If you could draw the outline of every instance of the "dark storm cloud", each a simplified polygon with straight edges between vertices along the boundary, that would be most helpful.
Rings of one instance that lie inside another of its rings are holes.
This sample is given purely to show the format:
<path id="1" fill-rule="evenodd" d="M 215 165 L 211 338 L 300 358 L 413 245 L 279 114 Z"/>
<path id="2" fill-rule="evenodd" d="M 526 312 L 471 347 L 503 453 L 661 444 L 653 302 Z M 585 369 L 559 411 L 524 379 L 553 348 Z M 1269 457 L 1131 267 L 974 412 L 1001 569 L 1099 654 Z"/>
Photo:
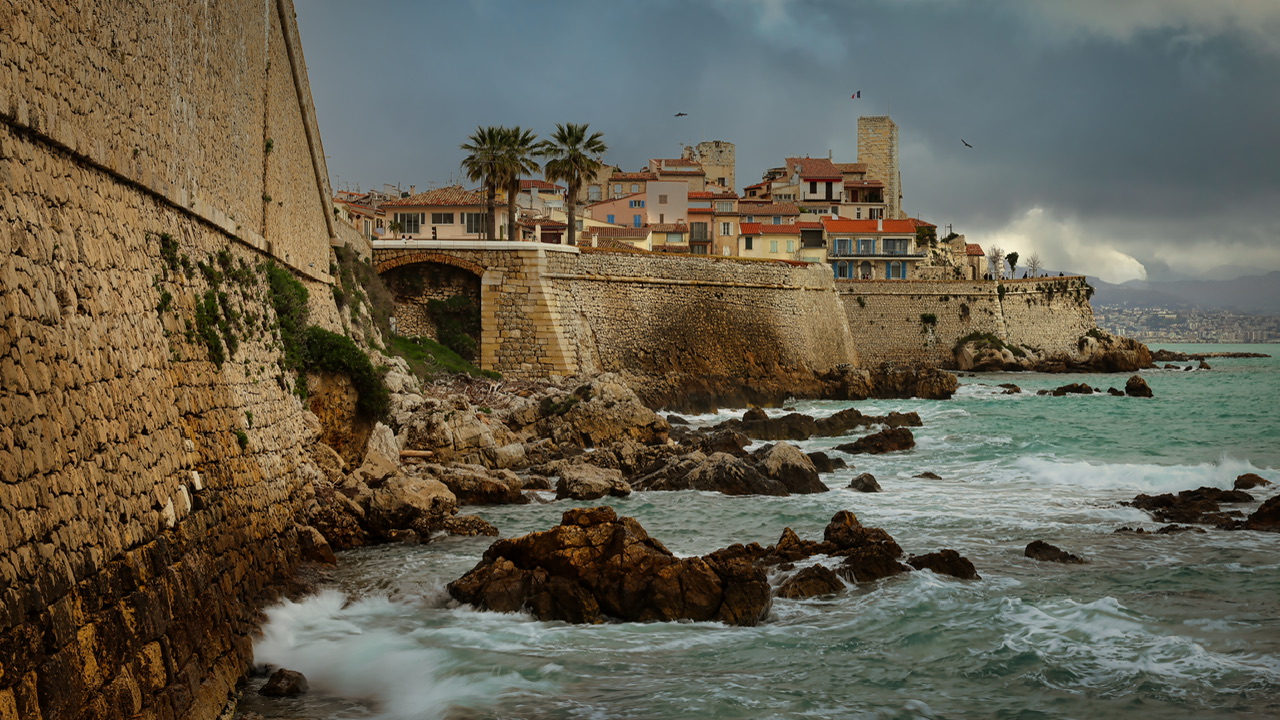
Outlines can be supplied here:
<path id="1" fill-rule="evenodd" d="M 1269 0 L 1126 0 L 976 0 L 823 1 L 819 0 L 734 0 L 534 3 L 493 0 L 435 3 L 299 0 L 298 13 L 330 169 L 345 183 L 443 183 L 456 178 L 461 144 L 477 125 L 519 124 L 546 135 L 557 122 L 589 122 L 611 145 L 607 160 L 631 171 L 702 139 L 730 140 L 738 148 L 738 185 L 749 184 L 787 155 L 834 153 L 837 160 L 854 160 L 856 116 L 889 112 L 901 127 L 903 178 L 908 212 L 1007 249 L 1039 252 L 1050 266 L 1087 271 L 1115 281 L 1152 274 L 1203 274 L 1223 265 L 1265 271 L 1280 268 L 1272 227 L 1280 201 L 1280 92 L 1280 5 Z"/>

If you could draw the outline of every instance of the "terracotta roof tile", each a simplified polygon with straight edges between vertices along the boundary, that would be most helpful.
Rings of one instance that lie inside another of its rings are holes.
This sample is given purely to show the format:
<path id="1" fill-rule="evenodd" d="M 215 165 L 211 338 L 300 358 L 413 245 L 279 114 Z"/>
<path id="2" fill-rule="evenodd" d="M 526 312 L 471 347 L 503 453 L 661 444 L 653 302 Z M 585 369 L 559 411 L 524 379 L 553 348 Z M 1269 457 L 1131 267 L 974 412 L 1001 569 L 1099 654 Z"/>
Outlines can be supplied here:
<path id="1" fill-rule="evenodd" d="M 745 199 L 740 201 L 739 206 L 739 210 L 742 214 L 765 215 L 800 215 L 799 207 L 793 203 L 758 202 L 750 199 Z"/>
<path id="2" fill-rule="evenodd" d="M 674 159 L 651 159 L 649 163 L 669 167 L 701 167 L 701 163 L 688 158 L 676 158 Z"/>
<path id="3" fill-rule="evenodd" d="M 711 208 L 691 207 L 687 209 L 690 214 L 715 214 L 715 210 Z"/>
<path id="4" fill-rule="evenodd" d="M 642 239 L 648 237 L 651 231 L 647 228 L 601 226 L 586 228 L 580 234 L 587 237 L 595 235 L 601 238 L 625 238 Z"/>
<path id="5" fill-rule="evenodd" d="M 820 179 L 839 180 L 843 177 L 841 172 L 828 158 L 786 158 L 788 172 L 798 169 L 801 179 Z"/>
<path id="6" fill-rule="evenodd" d="M 798 223 L 786 224 L 752 223 L 740 223 L 740 235 L 799 235 L 802 229 Z"/>
<path id="7" fill-rule="evenodd" d="M 676 233 L 683 233 L 688 232 L 688 226 L 680 223 L 662 223 L 658 224 L 653 224 L 646 226 L 651 230 L 655 232 Z"/>
<path id="8" fill-rule="evenodd" d="M 819 221 L 815 222 L 801 222 L 795 223 L 802 229 L 824 229 L 823 223 Z"/>
<path id="9" fill-rule="evenodd" d="M 985 255 L 980 245 L 970 243 L 966 245 L 966 256 L 976 256 L 981 257 Z"/>
<path id="10" fill-rule="evenodd" d="M 706 172 L 700 169 L 692 170 L 659 169 L 659 174 L 666 176 L 705 176 Z"/>
<path id="11" fill-rule="evenodd" d="M 836 168 L 843 173 L 863 173 L 867 172 L 867 163 L 833 163 Z"/>
<path id="12" fill-rule="evenodd" d="M 530 179 L 520 181 L 520 186 L 521 190 L 525 190 L 535 188 L 539 190 L 560 191 L 566 191 L 563 186 L 556 185 L 544 180 Z"/>
<path id="13" fill-rule="evenodd" d="M 483 206 L 486 202 L 481 195 L 466 190 L 460 186 L 446 186 L 384 203 L 383 207 L 415 207 L 438 206 Z"/>
<path id="14" fill-rule="evenodd" d="M 840 233 L 861 233 L 865 234 L 880 233 L 890 233 L 897 234 L 906 233 L 915 234 L 916 226 L 912 220 L 858 220 L 826 218 L 822 221 L 827 232 Z"/>
<path id="15" fill-rule="evenodd" d="M 612 174 L 608 179 L 609 183 L 615 180 L 634 180 L 641 181 L 655 180 L 657 176 L 652 173 L 647 171 L 629 173 L 621 172 Z"/>
<path id="16" fill-rule="evenodd" d="M 843 184 L 845 188 L 852 187 L 875 187 L 882 188 L 885 186 L 883 182 L 876 180 L 845 180 Z"/>

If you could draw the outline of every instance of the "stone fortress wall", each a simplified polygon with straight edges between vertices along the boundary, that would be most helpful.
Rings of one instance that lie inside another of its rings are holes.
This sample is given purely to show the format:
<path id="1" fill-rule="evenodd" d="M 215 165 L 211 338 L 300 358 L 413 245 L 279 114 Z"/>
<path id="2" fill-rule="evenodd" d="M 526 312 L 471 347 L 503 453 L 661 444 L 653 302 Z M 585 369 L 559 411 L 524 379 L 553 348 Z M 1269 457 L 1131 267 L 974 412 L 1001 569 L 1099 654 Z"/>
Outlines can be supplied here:
<path id="1" fill-rule="evenodd" d="M 996 281 L 905 281 L 899 280 L 837 281 L 838 290 L 854 341 L 866 366 L 885 362 L 930 364 L 948 368 L 954 365 L 953 349 L 958 340 L 974 332 L 992 334 L 1006 341 L 1040 349 L 1065 349 L 1074 346 L 1080 337 L 1096 327 L 1082 276 Z"/>
<path id="2" fill-rule="evenodd" d="M 341 324 L 328 287 L 332 221 L 326 177 L 290 1 L 44 3 L 31 0 L 0 0 L 0 303 L 0 685 L 0 719 L 49 720 L 74 717 L 211 718 L 219 713 L 249 657 L 255 609 L 275 592 L 296 563 L 295 516 L 310 486 L 305 448 L 317 431 L 279 369 L 260 272 L 220 286 L 223 307 L 236 310 L 241 340 L 220 365 L 186 327 L 211 284 L 194 265 L 253 268 L 269 257 L 290 266 L 311 290 L 311 320 L 336 330 Z"/>

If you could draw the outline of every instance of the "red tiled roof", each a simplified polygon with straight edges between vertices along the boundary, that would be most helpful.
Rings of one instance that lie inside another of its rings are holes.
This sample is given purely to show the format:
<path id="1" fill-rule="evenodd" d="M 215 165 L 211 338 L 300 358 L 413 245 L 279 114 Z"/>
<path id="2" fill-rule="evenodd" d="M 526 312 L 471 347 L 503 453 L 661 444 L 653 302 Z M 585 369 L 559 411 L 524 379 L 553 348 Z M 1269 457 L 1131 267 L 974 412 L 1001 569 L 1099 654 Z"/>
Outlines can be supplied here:
<path id="1" fill-rule="evenodd" d="M 680 223 L 662 223 L 658 224 L 653 224 L 646 226 L 651 230 L 655 232 L 674 233 L 683 233 L 688 232 L 688 226 Z"/>
<path id="2" fill-rule="evenodd" d="M 625 238 L 642 239 L 648 236 L 650 232 L 649 228 L 621 227 L 602 226 L 585 228 L 581 234 L 587 237 L 595 234 L 601 238 Z"/>
<path id="3" fill-rule="evenodd" d="M 857 220 L 824 218 L 822 221 L 827 232 L 840 233 L 892 233 L 897 234 L 906 233 L 915 234 L 916 226 L 913 220 Z"/>
<path id="4" fill-rule="evenodd" d="M 748 189 L 765 187 L 769 186 L 771 181 L 763 181 L 758 183 L 744 187 L 744 189 Z"/>
<path id="5" fill-rule="evenodd" d="M 383 204 L 384 207 L 415 207 L 438 206 L 483 206 L 486 202 L 481 195 L 466 190 L 460 186 L 449 186 L 420 193 L 404 198 L 389 201 Z"/>
<path id="6" fill-rule="evenodd" d="M 908 220 L 915 224 L 916 228 L 923 227 L 932 228 L 936 228 L 937 226 L 931 223 L 914 218 L 908 218 Z"/>
<path id="7" fill-rule="evenodd" d="M 723 192 L 705 191 L 692 191 L 687 194 L 690 199 L 738 199 L 737 193 L 732 191 Z"/>
<path id="8" fill-rule="evenodd" d="M 566 223 L 550 219 L 540 218 L 541 219 L 525 220 L 520 222 L 521 225 L 528 227 L 540 226 L 544 228 L 568 228 Z"/>
<path id="9" fill-rule="evenodd" d="M 525 190 L 535 188 L 539 190 L 560 191 L 565 191 L 564 187 L 543 180 L 531 179 L 529 180 L 520 180 L 520 189 Z"/>
<path id="10" fill-rule="evenodd" d="M 802 179 L 842 180 L 842 172 L 828 159 L 822 158 L 786 158 L 788 172 L 798 168 L 799 174 Z"/>
<path id="11" fill-rule="evenodd" d="M 627 173 L 621 172 L 615 173 L 608 178 L 609 183 L 616 180 L 655 180 L 656 176 L 652 173 L 647 171 L 641 171 L 643 172 Z"/>
<path id="12" fill-rule="evenodd" d="M 802 229 L 824 229 L 823 223 L 819 221 L 814 222 L 798 222 L 797 225 Z"/>
<path id="13" fill-rule="evenodd" d="M 966 245 L 966 256 L 978 256 L 980 257 L 985 255 L 980 245 L 970 243 Z"/>
<path id="14" fill-rule="evenodd" d="M 641 248 L 637 248 L 633 244 L 617 239 L 605 237 L 600 237 L 597 241 L 596 247 L 603 249 L 644 250 Z"/>
<path id="15" fill-rule="evenodd" d="M 702 165 L 698 162 L 690 159 L 682 158 L 675 159 L 651 159 L 650 162 L 658 164 L 661 166 L 672 166 L 695 167 L 699 167 Z"/>
<path id="16" fill-rule="evenodd" d="M 714 214 L 715 210 L 713 208 L 691 207 L 688 210 L 690 214 Z"/>
<path id="17" fill-rule="evenodd" d="M 705 176 L 706 172 L 700 169 L 694 170 L 681 170 L 659 169 L 659 175 L 678 176 Z"/>
<path id="18" fill-rule="evenodd" d="M 867 170 L 867 163 L 833 163 L 835 167 L 843 173 L 865 173 Z"/>
<path id="19" fill-rule="evenodd" d="M 877 180 L 844 180 L 844 187 L 884 187 L 884 183 Z"/>
<path id="20" fill-rule="evenodd" d="M 740 201 L 739 206 L 739 211 L 743 214 L 766 215 L 800 215 L 799 207 L 793 203 L 758 202 L 750 199 L 745 199 Z"/>
<path id="21" fill-rule="evenodd" d="M 740 223 L 740 234 L 745 235 L 796 235 L 800 234 L 802 229 L 798 223 L 782 224 L 756 223 Z"/>

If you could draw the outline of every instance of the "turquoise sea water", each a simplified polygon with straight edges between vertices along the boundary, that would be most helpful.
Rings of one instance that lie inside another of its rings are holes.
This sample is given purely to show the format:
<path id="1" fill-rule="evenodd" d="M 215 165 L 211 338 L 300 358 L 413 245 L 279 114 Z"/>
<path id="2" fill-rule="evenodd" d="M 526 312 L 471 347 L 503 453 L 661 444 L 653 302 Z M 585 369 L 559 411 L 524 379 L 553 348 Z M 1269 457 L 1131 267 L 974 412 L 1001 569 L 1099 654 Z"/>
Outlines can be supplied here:
<path id="1" fill-rule="evenodd" d="M 961 391 L 950 401 L 872 401 L 852 404 L 867 413 L 917 410 L 925 421 L 912 452 L 851 459 L 858 467 L 823 476 L 830 493 L 783 498 L 727 497 L 711 493 L 639 493 L 611 503 L 679 554 L 702 554 L 735 542 L 775 542 L 785 526 L 816 540 L 835 511 L 852 509 L 865 525 L 885 528 L 910 554 L 954 547 L 973 561 L 983 579 L 968 582 L 921 572 L 850 587 L 834 598 L 802 601 L 776 600 L 768 622 L 750 629 L 703 623 L 612 624 L 587 627 L 541 622 L 524 615 L 481 612 L 450 604 L 443 587 L 477 563 L 490 538 L 442 538 L 424 546 L 383 546 L 344 553 L 333 585 L 312 598 L 272 608 L 255 651 L 258 661 L 302 670 L 313 686 L 305 700 L 242 704 L 269 717 L 352 718 L 1243 718 L 1280 716 L 1280 534 L 1215 531 L 1162 536 L 1114 534 L 1119 526 L 1159 527 L 1145 513 L 1117 504 L 1141 492 L 1170 492 L 1207 485 L 1226 488 L 1244 471 L 1280 482 L 1280 346 L 1194 346 L 1169 346 L 1191 352 L 1240 350 L 1272 353 L 1273 359 L 1211 359 L 1212 371 L 1143 371 L 1156 397 L 1036 396 L 1034 391 L 1071 382 L 1123 387 L 1127 375 L 1004 374 L 961 377 Z M 509 536 L 552 527 L 570 503 L 481 508 L 478 512 Z M 1085 566 L 1036 562 L 1022 556 L 1025 544 L 1039 538 L 1089 559 Z M 885 492 L 865 495 L 844 489 L 854 474 L 873 472 Z M 851 403 L 797 402 L 801 412 L 829 415 Z M 830 448 L 843 440 L 825 437 L 801 444 L 807 450 Z M 694 423 L 711 424 L 741 411 L 692 418 Z M 1002 395 L 1002 382 L 1018 383 L 1023 394 Z M 933 481 L 912 477 L 925 469 L 943 477 Z M 1259 502 L 1278 491 L 1278 486 L 1254 492 Z"/>

